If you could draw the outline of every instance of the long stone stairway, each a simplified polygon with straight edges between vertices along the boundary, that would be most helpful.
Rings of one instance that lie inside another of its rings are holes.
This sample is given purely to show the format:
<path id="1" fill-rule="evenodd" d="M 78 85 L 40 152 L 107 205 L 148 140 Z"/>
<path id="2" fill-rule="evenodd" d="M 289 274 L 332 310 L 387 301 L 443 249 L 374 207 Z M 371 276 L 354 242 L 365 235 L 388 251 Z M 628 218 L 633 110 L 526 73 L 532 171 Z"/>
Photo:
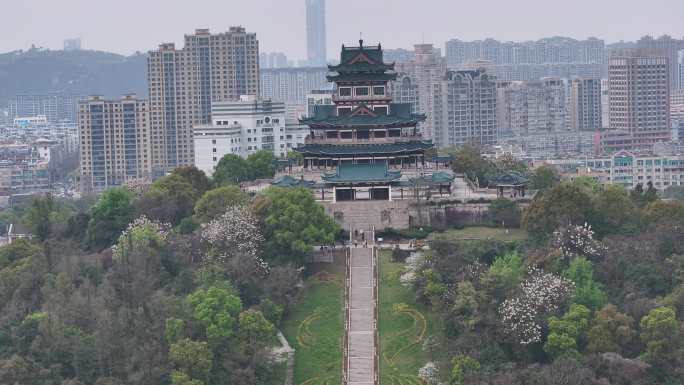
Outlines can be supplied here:
<path id="1" fill-rule="evenodd" d="M 343 375 L 345 385 L 378 385 L 377 332 L 377 268 L 374 247 L 350 247 L 347 263 L 346 296 L 345 312 L 344 371 Z"/>

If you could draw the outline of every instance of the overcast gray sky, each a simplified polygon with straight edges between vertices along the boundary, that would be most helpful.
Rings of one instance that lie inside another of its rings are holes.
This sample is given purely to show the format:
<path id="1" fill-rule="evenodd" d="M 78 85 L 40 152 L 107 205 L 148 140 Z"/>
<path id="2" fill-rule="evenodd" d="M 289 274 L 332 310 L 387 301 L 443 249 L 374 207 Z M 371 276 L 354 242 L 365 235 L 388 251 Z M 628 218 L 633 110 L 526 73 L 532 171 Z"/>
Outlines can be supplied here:
<path id="1" fill-rule="evenodd" d="M 558 35 L 580 38 L 595 36 L 610 42 L 636 39 L 645 34 L 659 35 L 668 34 L 681 39 L 684 34 L 684 0 L 447 0 L 327 0 L 328 56 L 337 55 L 340 44 L 357 42 L 360 31 L 368 43 L 380 42 L 387 48 L 409 47 L 418 42 L 434 42 L 439 48 L 450 38 L 471 40 L 491 37 L 503 40 L 525 40 Z M 65 38 L 82 36 L 84 48 L 110 51 L 127 54 L 153 49 L 161 42 L 181 42 L 185 33 L 190 33 L 196 28 L 209 28 L 213 31 L 225 31 L 232 25 L 242 25 L 257 34 L 262 52 L 283 51 L 292 59 L 305 58 L 305 15 L 304 0 L 0 0 L 3 17 L 0 23 L 0 52 L 29 48 L 31 44 L 59 50 Z"/>

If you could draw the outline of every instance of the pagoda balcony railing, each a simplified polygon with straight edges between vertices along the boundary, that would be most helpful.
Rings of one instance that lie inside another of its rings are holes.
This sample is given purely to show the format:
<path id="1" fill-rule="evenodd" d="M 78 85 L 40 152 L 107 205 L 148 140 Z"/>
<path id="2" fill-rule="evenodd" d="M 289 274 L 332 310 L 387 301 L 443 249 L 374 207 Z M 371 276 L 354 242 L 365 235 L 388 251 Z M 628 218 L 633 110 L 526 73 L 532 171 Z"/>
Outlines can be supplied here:
<path id="1" fill-rule="evenodd" d="M 342 138 L 329 138 L 325 136 L 308 136 L 305 142 L 307 144 L 342 144 L 340 145 L 349 144 L 388 144 L 402 142 L 418 141 L 422 140 L 422 135 L 405 135 L 398 137 L 372 138 L 363 139 L 359 138 L 350 138 L 346 139 Z"/>
<path id="2" fill-rule="evenodd" d="M 335 94 L 332 97 L 333 102 L 349 101 L 358 102 L 367 102 L 371 101 L 378 102 L 388 102 L 392 100 L 392 97 L 388 95 L 378 95 L 356 96 L 340 96 Z"/>

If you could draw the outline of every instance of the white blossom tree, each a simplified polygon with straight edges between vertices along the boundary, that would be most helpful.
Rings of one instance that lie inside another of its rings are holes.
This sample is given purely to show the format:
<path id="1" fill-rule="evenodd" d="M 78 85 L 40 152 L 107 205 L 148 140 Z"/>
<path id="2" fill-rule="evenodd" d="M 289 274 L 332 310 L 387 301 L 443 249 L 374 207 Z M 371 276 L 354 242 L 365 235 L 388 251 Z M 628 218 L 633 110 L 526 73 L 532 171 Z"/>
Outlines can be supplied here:
<path id="1" fill-rule="evenodd" d="M 584 223 L 584 225 L 572 225 L 556 230 L 553 235 L 552 246 L 560 251 L 565 260 L 570 260 L 577 256 L 585 256 L 590 259 L 595 259 L 600 257 L 605 250 L 605 246 L 600 242 L 594 239 L 594 232 L 590 224 Z"/>
<path id="2" fill-rule="evenodd" d="M 172 225 L 152 220 L 143 215 L 132 221 L 122 233 L 119 238 L 117 243 L 111 247 L 112 252 L 115 260 L 120 260 L 123 254 L 134 248 L 140 249 L 150 247 L 154 243 L 160 245 L 165 243 L 168 237 Z"/>
<path id="3" fill-rule="evenodd" d="M 508 299 L 501 304 L 499 310 L 504 330 L 508 335 L 519 343 L 525 345 L 541 341 L 542 331 L 547 315 L 558 312 L 561 305 L 574 293 L 574 283 L 561 277 L 545 272 L 538 268 L 530 267 L 527 279 L 521 283 L 521 292 L 519 296 Z"/>
<path id="4" fill-rule="evenodd" d="M 428 362 L 422 367 L 418 370 L 418 376 L 425 384 L 430 385 L 440 385 L 439 376 L 439 370 L 437 366 L 434 362 Z"/>
<path id="5" fill-rule="evenodd" d="M 202 226 L 201 237 L 211 248 L 205 255 L 202 262 L 224 264 L 231 258 L 237 255 L 247 255 L 254 260 L 256 269 L 263 274 L 268 274 L 269 266 L 261 257 L 264 240 L 257 219 L 248 208 L 241 206 L 232 206 L 221 216 Z"/>

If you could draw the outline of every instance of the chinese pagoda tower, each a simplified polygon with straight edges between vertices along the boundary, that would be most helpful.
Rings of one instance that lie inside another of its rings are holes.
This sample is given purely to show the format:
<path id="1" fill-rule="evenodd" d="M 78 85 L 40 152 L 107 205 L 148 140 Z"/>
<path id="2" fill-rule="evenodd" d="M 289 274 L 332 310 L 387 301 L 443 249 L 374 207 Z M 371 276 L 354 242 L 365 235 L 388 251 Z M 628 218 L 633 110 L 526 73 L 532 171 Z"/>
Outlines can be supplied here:
<path id="1" fill-rule="evenodd" d="M 425 151 L 433 147 L 431 141 L 423 141 L 416 125 L 425 119 L 425 115 L 412 113 L 410 104 L 394 103 L 388 91 L 388 83 L 396 79 L 394 64 L 383 63 L 383 52 L 381 46 L 364 46 L 361 39 L 358 47 L 342 47 L 339 65 L 329 66 L 328 80 L 335 83 L 333 105 L 317 105 L 312 116 L 302 119 L 301 123 L 309 126 L 310 134 L 305 145 L 295 150 L 303 155 L 305 169 L 325 171 L 322 176 L 322 183 L 333 190 L 334 201 L 375 200 L 392 200 L 392 187 L 397 185 L 402 176 L 401 169 L 419 168 L 425 165 Z"/>

